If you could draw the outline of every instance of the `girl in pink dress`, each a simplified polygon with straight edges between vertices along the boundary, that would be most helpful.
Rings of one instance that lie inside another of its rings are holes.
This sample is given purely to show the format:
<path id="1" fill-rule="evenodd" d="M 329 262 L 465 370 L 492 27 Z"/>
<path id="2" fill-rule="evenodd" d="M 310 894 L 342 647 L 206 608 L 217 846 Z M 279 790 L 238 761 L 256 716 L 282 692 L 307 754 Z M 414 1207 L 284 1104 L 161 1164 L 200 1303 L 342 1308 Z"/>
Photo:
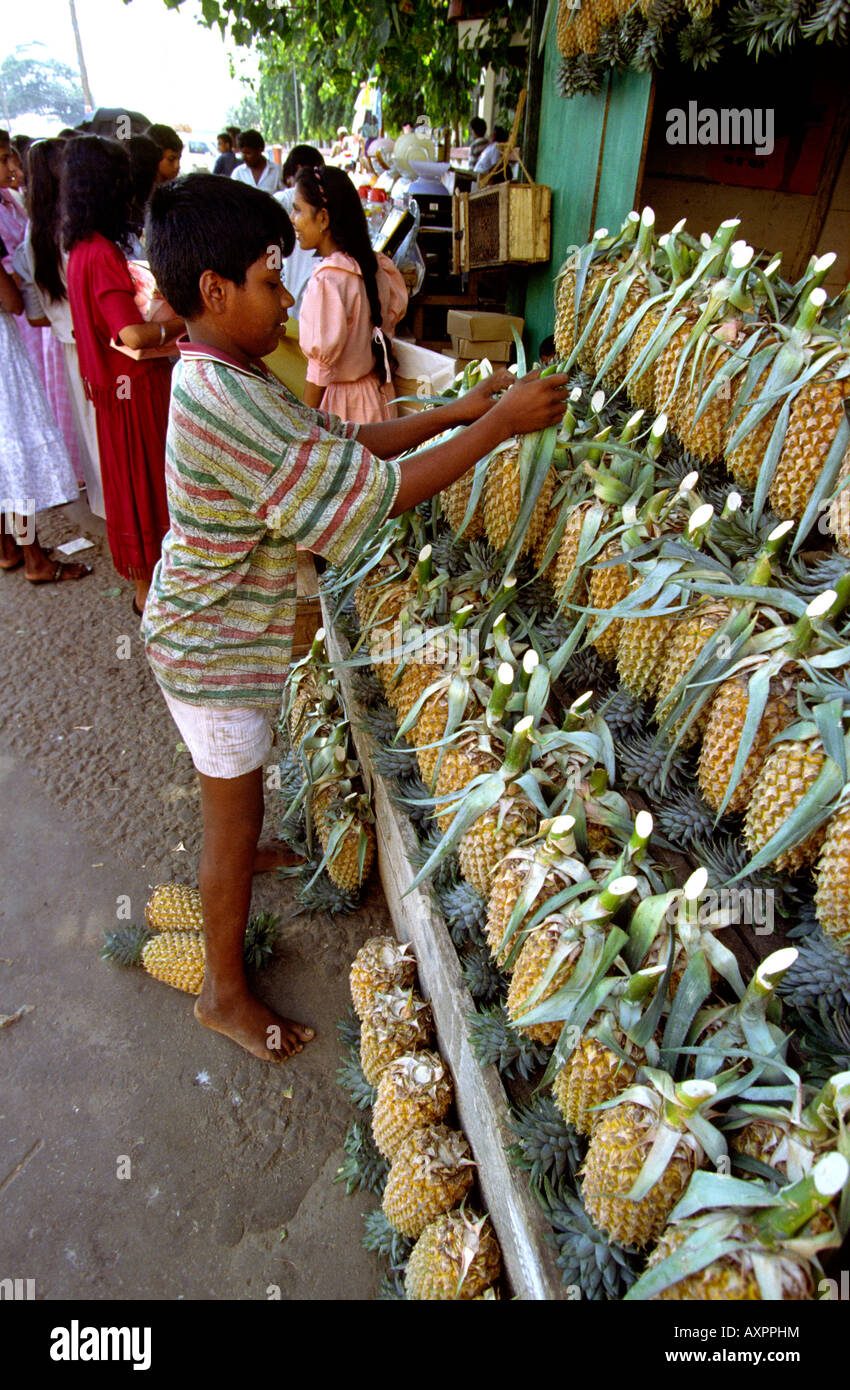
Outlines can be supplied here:
<path id="1" fill-rule="evenodd" d="M 369 423 L 395 417 L 390 338 L 407 307 L 408 293 L 399 271 L 389 258 L 372 250 L 365 216 L 355 187 L 343 170 L 323 166 L 301 169 L 296 180 L 292 220 L 299 246 L 316 251 L 320 259 L 304 292 L 299 327 L 300 346 L 308 360 L 304 402 L 356 423 Z"/>

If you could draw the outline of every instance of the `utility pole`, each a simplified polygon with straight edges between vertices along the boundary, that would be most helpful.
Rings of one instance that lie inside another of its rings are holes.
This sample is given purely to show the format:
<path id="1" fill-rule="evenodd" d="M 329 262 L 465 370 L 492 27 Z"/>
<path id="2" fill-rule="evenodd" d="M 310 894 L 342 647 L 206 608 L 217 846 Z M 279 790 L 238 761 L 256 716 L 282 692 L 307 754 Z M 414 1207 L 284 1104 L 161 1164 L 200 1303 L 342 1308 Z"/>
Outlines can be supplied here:
<path id="1" fill-rule="evenodd" d="M 89 84 L 76 12 L 75 0 L 68 0 L 76 47 L 81 83 L 87 115 L 93 114 L 94 109 L 94 102 Z"/>

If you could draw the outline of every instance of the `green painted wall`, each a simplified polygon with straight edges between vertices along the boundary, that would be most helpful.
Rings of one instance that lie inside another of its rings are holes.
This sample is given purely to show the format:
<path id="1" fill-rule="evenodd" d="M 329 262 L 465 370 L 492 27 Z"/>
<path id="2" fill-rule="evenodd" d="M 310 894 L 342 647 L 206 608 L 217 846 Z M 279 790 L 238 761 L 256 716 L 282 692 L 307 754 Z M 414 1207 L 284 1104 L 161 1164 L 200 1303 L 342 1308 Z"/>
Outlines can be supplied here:
<path id="1" fill-rule="evenodd" d="M 530 358 L 535 357 L 540 341 L 552 332 L 554 323 L 553 280 L 571 245 L 583 245 L 597 226 L 618 227 L 634 204 L 652 77 L 634 72 L 614 72 L 610 78 L 610 101 L 606 87 L 597 95 L 578 96 L 568 100 L 560 96 L 555 79 L 560 60 L 552 26 L 545 59 L 536 180 L 552 187 L 552 257 L 548 266 L 532 269 L 528 276 L 525 306 L 526 338 Z M 592 216 L 598 172 L 599 187 L 596 217 Z M 604 134 L 601 169 L 598 162 Z"/>

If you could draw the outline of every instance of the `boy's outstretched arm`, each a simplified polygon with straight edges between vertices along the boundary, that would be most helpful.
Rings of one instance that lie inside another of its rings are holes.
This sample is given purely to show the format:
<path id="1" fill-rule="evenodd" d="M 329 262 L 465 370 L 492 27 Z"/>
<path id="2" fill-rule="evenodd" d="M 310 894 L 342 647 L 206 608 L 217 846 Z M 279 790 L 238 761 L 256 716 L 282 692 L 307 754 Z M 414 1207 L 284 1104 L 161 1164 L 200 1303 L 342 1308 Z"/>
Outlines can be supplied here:
<path id="1" fill-rule="evenodd" d="M 505 368 L 500 368 L 461 396 L 445 405 L 428 410 L 423 410 L 398 418 L 359 425 L 358 439 L 370 452 L 383 459 L 391 459 L 408 450 L 419 446 L 443 431 L 473 422 L 491 408 L 496 397 L 516 383 L 516 376 Z"/>
<path id="2" fill-rule="evenodd" d="M 401 482 L 390 516 L 397 516 L 449 485 L 499 444 L 517 434 L 527 433 L 561 423 L 566 406 L 569 377 L 563 374 L 540 377 L 535 374 L 513 384 L 497 402 L 488 404 L 481 415 L 451 439 L 400 462 Z M 448 428 L 447 413 L 454 407 L 448 406 L 441 410 L 420 413 L 425 416 L 442 416 L 444 423 L 441 428 Z M 361 427 L 357 439 L 370 449 L 366 434 L 382 427 L 374 425 Z M 470 392 L 457 402 L 458 406 L 475 393 Z M 400 424 L 405 422 L 391 421 L 383 424 Z M 459 418 L 451 423 L 463 423 Z"/>

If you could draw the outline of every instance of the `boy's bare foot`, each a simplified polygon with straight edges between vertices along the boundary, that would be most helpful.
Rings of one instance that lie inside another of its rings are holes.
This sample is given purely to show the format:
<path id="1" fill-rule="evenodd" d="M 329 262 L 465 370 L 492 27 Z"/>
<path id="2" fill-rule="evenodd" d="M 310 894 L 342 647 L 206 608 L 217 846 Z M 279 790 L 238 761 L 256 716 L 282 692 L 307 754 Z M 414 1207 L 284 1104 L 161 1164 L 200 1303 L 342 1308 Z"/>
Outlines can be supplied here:
<path id="1" fill-rule="evenodd" d="M 253 864 L 252 873 L 256 874 L 273 870 L 278 868 L 296 866 L 305 862 L 303 857 L 281 841 L 266 841 L 258 844 Z"/>
<path id="2" fill-rule="evenodd" d="M 247 990 L 226 1003 L 215 1002 L 204 989 L 194 1005 L 195 1018 L 204 1025 L 227 1036 L 260 1060 L 280 1064 L 289 1057 L 301 1051 L 304 1043 L 313 1039 L 315 1035 L 313 1028 L 280 1017 Z"/>

